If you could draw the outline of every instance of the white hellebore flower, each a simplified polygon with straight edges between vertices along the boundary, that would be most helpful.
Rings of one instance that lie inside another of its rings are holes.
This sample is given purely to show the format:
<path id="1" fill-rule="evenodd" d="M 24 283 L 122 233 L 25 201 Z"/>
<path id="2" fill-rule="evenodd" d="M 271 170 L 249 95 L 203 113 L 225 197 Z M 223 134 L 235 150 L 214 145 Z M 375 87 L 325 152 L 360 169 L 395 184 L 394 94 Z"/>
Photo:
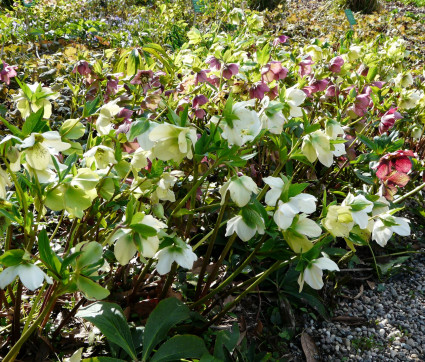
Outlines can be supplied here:
<path id="1" fill-rule="evenodd" d="M 323 270 L 339 271 L 339 267 L 335 262 L 330 259 L 326 257 L 322 257 L 312 261 L 307 267 L 300 275 L 298 279 L 298 283 L 300 286 L 300 293 L 302 290 L 305 281 L 312 289 L 318 290 L 322 288 L 324 284 L 322 279 L 323 275 Z"/>
<path id="2" fill-rule="evenodd" d="M 29 290 L 33 291 L 42 285 L 44 280 L 51 285 L 53 283 L 52 279 L 46 274 L 37 266 L 33 264 L 22 264 L 11 266 L 3 270 L 0 274 L 0 289 L 4 289 L 8 285 L 12 283 L 18 275 L 23 285 Z"/>
<path id="3" fill-rule="evenodd" d="M 173 160 L 179 162 L 185 157 L 192 159 L 193 156 L 192 151 L 192 146 L 194 146 L 197 140 L 196 130 L 193 128 L 181 127 L 170 124 L 160 124 L 153 129 L 149 134 L 149 138 L 154 144 L 152 151 L 154 156 L 163 161 Z"/>
<path id="4" fill-rule="evenodd" d="M 36 170 L 43 171 L 47 169 L 52 163 L 51 156 L 59 155 L 59 152 L 69 149 L 72 144 L 62 142 L 60 134 L 56 131 L 49 131 L 42 134 L 37 133 L 33 133 L 28 137 L 18 146 L 21 150 L 25 150 L 25 158 L 30 167 Z"/>
<path id="5" fill-rule="evenodd" d="M 86 160 L 86 163 L 89 167 L 94 161 L 97 169 L 103 169 L 107 168 L 111 164 L 116 164 L 117 162 L 114 154 L 114 150 L 106 146 L 102 145 L 99 145 L 92 148 L 88 151 L 83 154 L 83 156 Z"/>
<path id="6" fill-rule="evenodd" d="M 220 193 L 222 197 L 221 204 L 223 204 L 225 200 L 227 192 L 229 191 L 231 198 L 239 207 L 243 207 L 249 203 L 252 193 L 257 194 L 259 190 L 257 186 L 254 181 L 250 177 L 246 176 L 239 177 L 233 178 L 225 183 L 220 189 Z"/>
<path id="7" fill-rule="evenodd" d="M 282 133 L 284 124 L 288 121 L 280 110 L 272 115 L 267 115 L 267 111 L 261 115 L 262 128 L 267 130 L 271 133 L 279 135 Z"/>
<path id="8" fill-rule="evenodd" d="M 318 158 L 321 163 L 327 167 L 331 166 L 333 162 L 333 158 L 334 154 L 331 148 L 330 141 L 327 135 L 320 129 L 305 136 L 303 140 L 302 149 L 301 147 L 302 152 L 307 158 L 310 162 L 314 162 Z"/>
<path id="9" fill-rule="evenodd" d="M 306 97 L 306 94 L 301 90 L 293 87 L 286 90 L 286 94 L 285 95 L 286 101 L 290 108 L 290 116 L 293 117 L 302 117 L 303 115 L 301 107 L 299 107 L 304 101 Z"/>
<path id="10" fill-rule="evenodd" d="M 341 206 L 351 206 L 351 213 L 353 221 L 358 225 L 359 225 L 360 229 L 366 229 L 368 225 L 369 221 L 369 214 L 372 210 L 374 205 L 371 201 L 367 200 L 363 195 L 354 196 L 353 194 L 349 193 L 346 198 L 342 203 Z"/>
<path id="11" fill-rule="evenodd" d="M 171 270 L 171 266 L 173 262 L 177 262 L 180 266 L 186 269 L 192 269 L 193 263 L 197 260 L 197 256 L 192 250 L 191 246 L 181 242 L 179 246 L 174 245 L 166 247 L 160 250 L 155 256 L 158 260 L 158 263 L 156 268 L 157 272 L 161 275 L 167 274 Z"/>
<path id="12" fill-rule="evenodd" d="M 225 236 L 232 236 L 235 232 L 242 241 L 247 241 L 253 238 L 257 232 L 260 234 L 264 234 L 265 230 L 264 229 L 264 223 L 262 219 L 258 222 L 256 224 L 250 225 L 247 224 L 241 215 L 237 215 L 231 219 L 227 222 L 226 232 Z"/>
<path id="13" fill-rule="evenodd" d="M 177 181 L 179 174 L 174 171 L 170 172 L 164 172 L 161 176 L 161 178 L 157 184 L 157 188 L 155 190 L 151 195 L 151 199 L 154 203 L 158 203 L 159 200 L 165 201 L 169 201 L 173 202 L 176 200 L 175 195 L 172 189 Z"/>
<path id="14" fill-rule="evenodd" d="M 8 174 L 0 167 L 0 199 L 6 199 L 6 189 L 7 185 L 8 187 L 12 186 L 12 183 L 10 182 Z"/>
<path id="15" fill-rule="evenodd" d="M 13 100 L 17 103 L 17 109 L 21 112 L 22 118 L 26 119 L 32 112 L 37 112 L 40 108 L 44 108 L 43 118 L 46 119 L 50 118 L 52 111 L 52 106 L 50 100 L 58 99 L 59 94 L 53 91 L 47 87 L 43 87 L 38 83 L 31 84 L 33 85 L 28 84 L 26 85 L 31 93 L 30 95 L 27 95 L 20 89 L 18 94 L 13 96 Z M 29 100 L 28 96 L 32 96 Z"/>
<path id="16" fill-rule="evenodd" d="M 297 232 L 311 238 L 317 237 L 321 235 L 322 231 L 321 227 L 315 222 L 312 220 L 307 218 L 307 215 L 303 214 L 301 214 L 298 219 L 293 229 Z"/>
<path id="17" fill-rule="evenodd" d="M 284 230 L 288 229 L 291 225 L 295 216 L 296 215 L 301 212 L 303 213 L 310 214 L 316 211 L 316 206 L 317 198 L 309 194 L 302 193 L 290 198 L 288 203 L 284 203 L 279 201 L 277 210 L 274 215 L 274 220 L 280 229 Z"/>
<path id="18" fill-rule="evenodd" d="M 117 241 L 114 248 L 114 254 L 118 261 L 122 265 L 126 265 L 134 256 L 137 253 L 138 249 L 133 240 L 132 233 L 132 229 L 128 228 L 123 228 L 115 232 L 111 239 L 112 241 L 116 240 Z M 142 248 L 141 253 L 144 258 L 153 258 L 158 250 L 160 242 L 158 236 L 154 235 L 155 236 L 144 237 L 143 235 L 139 234 L 142 243 L 141 248 Z M 158 232 L 162 229 L 167 228 L 166 224 L 156 219 L 150 215 L 145 215 L 139 224 L 149 226 L 153 228 Z"/>
<path id="19" fill-rule="evenodd" d="M 395 79 L 394 80 L 396 86 L 406 88 L 412 85 L 413 83 L 413 78 L 410 72 L 406 73 L 399 73 Z"/>
<path id="20" fill-rule="evenodd" d="M 400 94 L 399 104 L 398 104 L 401 109 L 410 109 L 416 107 L 423 95 L 424 94 L 417 90 L 406 90 L 404 88 Z"/>
<path id="21" fill-rule="evenodd" d="M 401 236 L 409 236 L 411 231 L 410 232 L 409 220 L 405 218 L 392 216 L 390 213 L 380 214 L 378 220 L 374 222 L 372 233 L 372 240 L 375 240 L 381 247 L 385 247 L 388 241 L 391 237 L 394 232 Z"/>
<path id="22" fill-rule="evenodd" d="M 267 176 L 269 177 L 263 178 L 263 180 L 266 184 L 270 186 L 270 190 L 266 193 L 265 200 L 266 204 L 270 206 L 275 206 L 281 195 L 283 190 L 284 185 L 284 181 L 281 178 L 277 177 Z"/>
<path id="23" fill-rule="evenodd" d="M 160 124 L 150 121 L 146 121 L 150 123 L 149 124 L 147 128 L 144 132 L 137 136 L 136 137 L 137 141 L 142 149 L 146 151 L 148 151 L 152 149 L 154 145 L 154 142 L 150 140 L 149 136 L 152 130 Z M 130 131 L 127 135 L 127 138 L 129 138 Z"/>
<path id="24" fill-rule="evenodd" d="M 96 128 L 100 135 L 107 135 L 113 128 L 113 124 L 112 122 L 114 119 L 123 108 L 117 105 L 119 98 L 115 100 L 103 105 L 100 109 L 99 116 L 96 122 Z"/>
<path id="25" fill-rule="evenodd" d="M 238 118 L 232 120 L 232 126 L 225 122 L 221 126 L 223 130 L 222 137 L 228 141 L 229 145 L 236 145 L 241 147 L 247 142 L 254 140 L 261 130 L 261 122 L 256 112 L 252 110 L 247 109 L 246 106 L 253 105 L 253 102 L 238 102 L 233 105 L 232 110 L 233 115 Z"/>

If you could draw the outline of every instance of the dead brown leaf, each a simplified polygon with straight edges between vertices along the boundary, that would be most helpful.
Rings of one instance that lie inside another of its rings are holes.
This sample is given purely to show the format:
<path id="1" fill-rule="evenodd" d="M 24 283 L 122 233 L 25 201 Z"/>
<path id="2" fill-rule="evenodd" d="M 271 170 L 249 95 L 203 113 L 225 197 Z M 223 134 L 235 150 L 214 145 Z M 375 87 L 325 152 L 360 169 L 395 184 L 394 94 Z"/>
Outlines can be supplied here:
<path id="1" fill-rule="evenodd" d="M 361 325 L 366 323 L 367 321 L 367 319 L 363 317 L 347 316 L 337 316 L 332 318 L 332 321 L 337 322 L 338 322 L 350 325 Z"/>
<path id="2" fill-rule="evenodd" d="M 370 288 L 371 289 L 373 290 L 376 286 L 376 283 L 371 281 L 366 281 L 368 285 Z"/>
<path id="3" fill-rule="evenodd" d="M 303 351 L 305 355 L 306 359 L 307 362 L 311 362 L 320 361 L 320 355 L 316 345 L 312 337 L 305 332 L 303 332 L 301 336 L 301 343 Z"/>

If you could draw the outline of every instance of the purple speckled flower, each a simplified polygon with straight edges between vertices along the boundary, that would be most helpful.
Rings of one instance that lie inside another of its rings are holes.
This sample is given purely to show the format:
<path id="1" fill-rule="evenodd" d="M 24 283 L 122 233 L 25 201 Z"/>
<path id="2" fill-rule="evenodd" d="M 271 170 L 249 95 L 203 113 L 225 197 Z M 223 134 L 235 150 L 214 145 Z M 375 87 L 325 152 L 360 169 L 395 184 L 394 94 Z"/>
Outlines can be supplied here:
<path id="1" fill-rule="evenodd" d="M 224 78 L 228 80 L 233 76 L 239 73 L 239 67 L 237 64 L 231 63 L 229 64 L 225 64 L 223 68 L 222 74 Z"/>
<path id="2" fill-rule="evenodd" d="M 344 63 L 344 61 L 342 57 L 341 56 L 337 56 L 331 60 L 329 68 L 331 72 L 336 73 L 340 73 L 342 67 Z"/>
<path id="3" fill-rule="evenodd" d="M 204 83 L 208 81 L 207 73 L 211 71 L 209 70 L 201 70 L 195 74 L 195 86 L 199 84 L 200 83 Z"/>
<path id="4" fill-rule="evenodd" d="M 250 88 L 249 93 L 251 99 L 256 98 L 262 100 L 264 97 L 265 93 L 270 91 L 270 88 L 265 83 L 261 82 L 257 82 Z"/>
<path id="5" fill-rule="evenodd" d="M 196 109 L 197 109 L 201 106 L 207 103 L 208 102 L 208 98 L 204 95 L 200 94 L 202 95 L 199 95 L 195 96 L 192 102 L 192 107 Z"/>
<path id="6" fill-rule="evenodd" d="M 221 68 L 221 64 L 219 60 L 216 57 L 212 56 L 208 56 L 206 60 L 205 59 L 205 63 L 210 65 L 211 70 L 216 71 L 220 70 Z"/>
<path id="7" fill-rule="evenodd" d="M 381 122 L 379 126 L 379 130 L 380 134 L 381 134 L 388 131 L 388 130 L 394 126 L 395 121 L 403 118 L 401 114 L 397 112 L 397 108 L 392 108 L 386 112 L 381 118 Z"/>
<path id="8" fill-rule="evenodd" d="M 273 46 L 275 46 L 275 47 L 279 45 L 279 44 L 283 44 L 287 42 L 289 39 L 289 37 L 285 35 L 281 35 L 276 38 L 275 38 L 273 42 Z"/>
<path id="9" fill-rule="evenodd" d="M 312 68 L 311 65 L 314 64 L 310 55 L 305 58 L 299 63 L 300 68 L 299 71 L 300 76 L 303 77 L 306 75 L 310 74 L 312 72 Z"/>
<path id="10" fill-rule="evenodd" d="M 288 69 L 282 66 L 282 63 L 278 61 L 271 61 L 271 62 L 265 65 L 261 70 L 262 76 L 263 81 L 270 83 L 271 82 L 275 80 L 277 80 L 276 81 L 285 79 L 287 75 L 288 71 Z"/>
<path id="11" fill-rule="evenodd" d="M 92 71 L 88 62 L 83 60 L 82 60 L 77 63 L 72 72 L 73 74 L 77 73 L 83 76 L 85 76 L 89 75 Z"/>

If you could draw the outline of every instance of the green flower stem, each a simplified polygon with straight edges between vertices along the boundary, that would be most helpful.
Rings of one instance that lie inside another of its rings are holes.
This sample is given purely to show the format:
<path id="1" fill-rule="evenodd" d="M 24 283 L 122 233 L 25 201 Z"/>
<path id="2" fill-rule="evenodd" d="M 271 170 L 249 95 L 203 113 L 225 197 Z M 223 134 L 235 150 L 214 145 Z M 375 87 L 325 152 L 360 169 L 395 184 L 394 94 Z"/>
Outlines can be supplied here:
<path id="1" fill-rule="evenodd" d="M 145 266 L 139 275 L 135 283 L 134 288 L 134 292 L 135 292 L 138 286 L 143 280 L 148 272 L 153 263 L 154 259 L 152 258 L 150 259 L 149 259 Z"/>
<path id="2" fill-rule="evenodd" d="M 215 168 L 219 163 L 221 159 L 217 159 L 210 169 L 208 169 L 204 174 L 192 187 L 185 196 L 174 209 L 171 214 L 169 219 L 169 223 L 171 222 L 172 218 L 185 204 L 190 197 L 191 197 L 192 193 L 196 191 L 199 186 L 203 183 L 206 178 Z"/>
<path id="3" fill-rule="evenodd" d="M 270 188 L 269 185 L 266 184 L 260 193 L 258 194 L 257 199 L 259 201 L 261 201 L 264 197 L 266 193 L 269 189 Z M 277 167 L 272 176 L 274 177 L 278 177 L 279 174 L 285 165 L 286 164 L 286 160 L 285 162 L 283 162 Z M 294 150 L 297 149 L 297 148 L 301 142 L 302 138 L 298 139 L 294 146 L 292 148 L 288 155 L 287 160 L 289 160 Z"/>
<path id="4" fill-rule="evenodd" d="M 194 214 L 192 213 L 188 215 L 188 216 L 185 233 L 187 239 L 190 235 L 190 230 L 192 226 L 193 218 Z M 198 179 L 198 166 L 195 159 L 194 158 L 193 167 L 193 179 L 194 181 Z M 190 210 L 194 209 L 196 201 L 196 192 L 192 193 L 190 201 Z"/>
<path id="5" fill-rule="evenodd" d="M 174 279 L 175 274 L 177 270 L 177 263 L 175 262 L 173 262 L 170 272 L 169 272 L 165 283 L 159 298 L 160 300 L 165 298 L 167 294 L 169 289 L 171 286 Z"/>
<path id="6" fill-rule="evenodd" d="M 209 262 L 218 233 L 226 209 L 228 198 L 228 194 L 227 192 L 224 204 L 221 207 L 213 232 L 212 236 L 209 242 L 207 251 L 204 257 L 203 263 L 198 277 L 198 281 L 194 298 L 195 300 L 199 298 L 201 292 L 201 288 L 207 266 Z"/>
<path id="7" fill-rule="evenodd" d="M 192 303 L 192 307 L 195 308 L 205 302 L 213 296 L 219 292 L 231 282 L 232 282 L 235 277 L 239 275 L 242 271 L 251 261 L 256 255 L 256 254 L 266 240 L 267 236 L 265 233 L 262 238 L 257 244 L 253 251 L 250 254 L 238 268 L 225 280 L 216 288 L 208 294 L 193 304 Z"/>
<path id="8" fill-rule="evenodd" d="M 400 203 L 401 202 L 413 195 L 420 191 L 421 190 L 425 187 L 425 183 L 422 184 L 411 191 L 393 201 L 394 204 Z"/>
<path id="9" fill-rule="evenodd" d="M 29 326 L 29 324 L 32 319 L 33 315 L 35 312 L 37 308 L 37 306 L 40 300 L 45 288 L 47 284 L 44 282 L 35 300 L 32 305 L 29 315 L 27 316 L 25 324 L 22 333 L 25 333 Z"/>
<path id="10" fill-rule="evenodd" d="M 264 280 L 274 271 L 285 265 L 289 264 L 293 259 L 292 257 L 290 260 L 284 261 L 277 261 L 267 270 L 254 282 L 246 289 L 233 301 L 225 306 L 220 313 L 219 313 L 208 322 L 205 327 L 208 327 L 217 322 L 230 310 L 237 304 L 249 293 L 253 290 Z"/>
<path id="11" fill-rule="evenodd" d="M 375 269 L 379 280 L 381 280 L 381 276 L 378 265 L 376 260 L 375 255 L 371 246 L 369 242 L 368 245 L 368 246 L 371 252 L 374 263 Z"/>
<path id="12" fill-rule="evenodd" d="M 202 238 L 197 244 L 192 247 L 192 251 L 194 251 L 198 248 L 213 234 L 214 230 L 215 229 L 213 229 Z M 227 224 L 227 220 L 223 222 L 222 222 L 219 227 L 221 228 L 223 226 Z"/>
<path id="13" fill-rule="evenodd" d="M 55 236 L 59 229 L 64 217 L 65 211 L 66 210 L 63 210 L 60 217 L 55 229 L 52 234 L 50 238 L 49 237 L 49 242 L 52 242 Z"/>
<path id="14" fill-rule="evenodd" d="M 22 291 L 22 283 L 20 279 L 19 278 L 15 296 L 15 300 L 13 317 L 12 336 L 11 341 L 12 339 L 12 343 L 16 343 L 20 334 L 20 325 L 21 313 Z"/>
<path id="15" fill-rule="evenodd" d="M 4 162 L 11 177 L 14 183 L 14 185 L 19 196 L 18 198 L 22 207 L 23 213 L 23 228 L 24 234 L 25 244 L 27 244 L 27 240 L 26 225 L 28 206 L 26 197 L 20 185 L 14 172 L 11 171 L 9 163 L 6 159 L 7 158 L 3 158 Z"/>
<path id="16" fill-rule="evenodd" d="M 235 232 L 228 240 L 219 258 L 215 264 L 213 269 L 207 280 L 207 281 L 202 291 L 201 295 L 204 295 L 209 289 L 212 283 L 216 278 L 220 267 L 231 248 L 233 244 L 236 239 L 237 235 Z"/>
<path id="17" fill-rule="evenodd" d="M 3 362 L 10 362 L 14 361 L 20 350 L 23 345 L 26 341 L 33 333 L 43 320 L 46 316 L 56 301 L 56 296 L 54 297 L 52 296 L 45 308 L 39 315 L 32 325 L 27 329 L 25 333 L 22 334 L 20 338 L 10 350 L 3 360 Z"/>

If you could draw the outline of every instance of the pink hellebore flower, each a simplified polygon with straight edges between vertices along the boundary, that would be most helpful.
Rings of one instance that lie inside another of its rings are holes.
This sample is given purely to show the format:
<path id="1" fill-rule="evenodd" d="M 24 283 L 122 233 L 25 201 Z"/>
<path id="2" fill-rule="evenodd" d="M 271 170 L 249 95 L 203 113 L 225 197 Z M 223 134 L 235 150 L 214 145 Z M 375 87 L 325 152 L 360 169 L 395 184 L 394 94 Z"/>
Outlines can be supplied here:
<path id="1" fill-rule="evenodd" d="M 383 185 L 383 194 L 388 200 L 392 200 L 397 191 L 397 187 L 404 187 L 411 178 L 406 174 L 412 169 L 412 163 L 409 157 L 416 157 L 412 150 L 399 150 L 392 153 L 387 154 L 380 159 L 377 168 L 376 176 L 379 178 Z"/>
<path id="2" fill-rule="evenodd" d="M 329 68 L 331 72 L 336 73 L 340 73 L 342 67 L 344 63 L 344 61 L 342 57 L 341 56 L 337 56 L 331 60 Z"/>
<path id="3" fill-rule="evenodd" d="M 385 83 L 384 81 L 373 81 L 371 85 L 376 87 L 380 89 L 382 89 L 382 88 Z"/>
<path id="4" fill-rule="evenodd" d="M 222 74 L 224 78 L 228 80 L 233 76 L 239 73 L 239 67 L 238 65 L 234 63 L 229 63 L 231 64 L 225 64 L 223 68 Z"/>
<path id="5" fill-rule="evenodd" d="M 0 81 L 2 81 L 8 85 L 10 84 L 10 79 L 17 76 L 17 73 L 15 69 L 17 69 L 17 67 L 11 66 L 4 62 L 3 63 L 0 67 Z"/>
<path id="6" fill-rule="evenodd" d="M 281 35 L 276 38 L 275 39 L 273 42 L 273 46 L 275 46 L 275 47 L 279 45 L 279 44 L 283 44 L 287 42 L 289 39 L 289 37 L 285 35 Z"/>
<path id="7" fill-rule="evenodd" d="M 324 91 L 327 87 L 329 83 L 330 82 L 326 79 L 320 80 L 315 80 L 313 79 L 309 86 L 306 87 L 302 89 L 306 94 L 307 96 L 311 96 L 313 94 L 317 92 Z"/>
<path id="8" fill-rule="evenodd" d="M 205 63 L 210 65 L 211 70 L 216 71 L 220 70 L 221 68 L 221 64 L 219 60 L 216 57 L 212 56 L 208 56 L 206 60 L 205 59 Z"/>
<path id="9" fill-rule="evenodd" d="M 403 118 L 401 114 L 397 112 L 397 108 L 392 108 L 384 114 L 381 118 L 381 122 L 379 126 L 379 130 L 380 134 L 386 132 L 393 127 L 396 120 L 401 119 Z"/>
<path id="10" fill-rule="evenodd" d="M 204 118 L 206 114 L 205 110 L 200 108 L 200 106 L 204 105 L 208 102 L 208 98 L 206 96 L 202 95 L 199 95 L 195 96 L 192 102 L 192 107 L 197 118 L 202 119 Z"/>
<path id="11" fill-rule="evenodd" d="M 265 97 L 264 96 L 265 93 L 270 91 L 270 89 L 265 83 L 261 82 L 257 82 L 250 88 L 249 93 L 251 99 L 256 98 L 260 100 L 261 100 Z"/>
<path id="12" fill-rule="evenodd" d="M 83 76 L 86 76 L 92 73 L 90 66 L 88 62 L 81 60 L 83 61 L 79 61 L 72 71 L 73 74 L 77 73 Z"/>
<path id="13" fill-rule="evenodd" d="M 210 84 L 215 86 L 218 87 L 219 87 L 220 82 L 220 78 L 217 76 L 212 74 L 211 76 L 207 78 L 207 80 Z"/>
<path id="14" fill-rule="evenodd" d="M 278 86 L 276 86 L 271 89 L 270 90 L 267 94 L 270 100 L 273 100 L 279 96 L 279 91 Z"/>
<path id="15" fill-rule="evenodd" d="M 299 63 L 300 68 L 299 71 L 300 76 L 303 77 L 306 75 L 310 74 L 312 72 L 312 68 L 311 65 L 314 64 L 310 55 L 306 57 Z"/>
<path id="16" fill-rule="evenodd" d="M 282 66 L 282 63 L 278 61 L 271 61 L 271 62 L 267 64 L 263 67 L 261 72 L 262 74 L 262 80 L 269 83 L 275 80 L 277 80 L 276 81 L 285 79 L 287 75 L 288 71 L 288 69 Z"/>
<path id="17" fill-rule="evenodd" d="M 208 102 L 208 98 L 202 94 L 200 95 L 195 96 L 192 102 L 192 107 L 196 109 L 197 109 L 201 106 L 207 103 Z"/>
<path id="18" fill-rule="evenodd" d="M 209 70 L 201 70 L 195 74 L 195 86 L 199 84 L 200 83 L 204 83 L 208 81 L 207 73 L 211 71 Z"/>
<path id="19" fill-rule="evenodd" d="M 361 94 L 357 96 L 354 104 L 353 109 L 354 112 L 357 116 L 362 117 L 367 113 L 367 109 L 370 104 L 371 99 L 369 95 L 367 94 Z"/>
<path id="20" fill-rule="evenodd" d="M 326 89 L 325 96 L 326 97 L 335 97 L 337 93 L 336 88 L 336 86 L 335 85 L 331 85 Z"/>

